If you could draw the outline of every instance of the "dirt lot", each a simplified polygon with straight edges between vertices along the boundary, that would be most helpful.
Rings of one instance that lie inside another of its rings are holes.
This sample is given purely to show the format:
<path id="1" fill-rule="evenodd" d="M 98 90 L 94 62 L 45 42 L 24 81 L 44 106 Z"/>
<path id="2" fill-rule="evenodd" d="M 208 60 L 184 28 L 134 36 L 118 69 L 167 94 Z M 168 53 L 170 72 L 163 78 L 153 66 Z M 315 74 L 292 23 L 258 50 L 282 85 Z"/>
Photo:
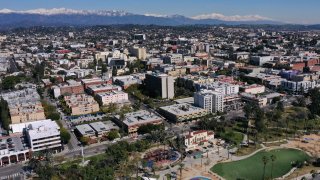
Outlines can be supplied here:
<path id="1" fill-rule="evenodd" d="M 310 153 L 310 154 L 314 156 L 317 155 L 319 156 L 320 154 L 320 135 L 312 134 L 310 135 L 305 135 L 302 137 L 298 139 L 293 140 L 289 140 L 287 144 L 283 144 L 282 146 L 286 147 L 299 148 L 305 151 Z"/>

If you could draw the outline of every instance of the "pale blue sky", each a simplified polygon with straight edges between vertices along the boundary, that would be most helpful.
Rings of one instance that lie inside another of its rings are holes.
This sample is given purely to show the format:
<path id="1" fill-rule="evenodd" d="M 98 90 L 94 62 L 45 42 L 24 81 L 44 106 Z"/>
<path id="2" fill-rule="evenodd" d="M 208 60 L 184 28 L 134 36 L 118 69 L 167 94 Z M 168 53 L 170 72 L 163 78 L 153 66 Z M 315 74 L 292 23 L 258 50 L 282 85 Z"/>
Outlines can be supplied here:
<path id="1" fill-rule="evenodd" d="M 244 16 L 245 15 L 258 15 L 276 20 L 285 22 L 309 24 L 320 23 L 320 0 L 0 0 L 0 9 L 6 8 L 16 10 L 26 10 L 40 8 L 62 8 L 60 7 L 75 9 L 85 9 L 94 10 L 98 9 L 113 10 L 122 10 L 133 13 L 142 14 L 150 13 L 155 14 L 169 14 L 167 15 L 178 14 L 190 17 L 202 14 L 219 13 L 227 16 L 238 15 Z"/>

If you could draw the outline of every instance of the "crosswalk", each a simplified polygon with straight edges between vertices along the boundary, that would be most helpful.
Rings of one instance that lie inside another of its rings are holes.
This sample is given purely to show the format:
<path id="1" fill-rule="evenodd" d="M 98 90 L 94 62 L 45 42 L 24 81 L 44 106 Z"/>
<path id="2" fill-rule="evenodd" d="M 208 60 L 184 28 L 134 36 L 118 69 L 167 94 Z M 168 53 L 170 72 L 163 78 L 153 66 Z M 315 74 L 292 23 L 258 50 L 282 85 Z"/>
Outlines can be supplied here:
<path id="1" fill-rule="evenodd" d="M 81 149 L 83 148 L 79 147 L 74 149 L 69 150 L 69 149 L 66 151 L 71 152 L 81 151 Z"/>
<path id="2" fill-rule="evenodd" d="M 9 176 L 4 176 L 0 177 L 0 180 L 11 180 L 12 179 L 17 180 L 24 179 L 24 175 L 20 173 L 14 173 L 16 174 L 7 175 Z"/>

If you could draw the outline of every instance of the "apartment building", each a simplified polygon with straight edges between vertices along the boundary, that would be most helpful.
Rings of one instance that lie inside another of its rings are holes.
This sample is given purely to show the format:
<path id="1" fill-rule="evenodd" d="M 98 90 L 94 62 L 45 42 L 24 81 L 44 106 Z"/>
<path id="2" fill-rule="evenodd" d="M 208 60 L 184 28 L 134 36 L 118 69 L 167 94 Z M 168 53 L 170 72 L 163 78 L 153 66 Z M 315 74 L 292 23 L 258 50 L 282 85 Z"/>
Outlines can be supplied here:
<path id="1" fill-rule="evenodd" d="M 18 91 L 14 91 L 2 94 L 0 95 L 4 98 L 3 99 L 7 101 L 11 119 L 11 122 L 14 124 L 32 121 L 42 120 L 46 118 L 45 117 L 44 110 L 40 101 L 40 97 L 36 89 L 31 88 L 27 88 L 27 89 L 20 90 Z"/>
<path id="2" fill-rule="evenodd" d="M 66 103 L 66 104 L 71 110 L 71 115 L 80 115 L 94 113 L 99 111 L 99 104 L 95 101 L 93 97 L 85 94 L 77 94 L 79 95 L 74 94 L 72 95 L 63 97 Z"/>
<path id="3" fill-rule="evenodd" d="M 167 74 L 158 74 L 152 73 L 154 74 L 146 74 L 145 83 L 147 89 L 151 96 L 158 97 L 160 97 L 164 99 L 170 99 L 174 98 L 174 80 L 172 76 L 168 76 Z"/>
<path id="4" fill-rule="evenodd" d="M 110 91 L 112 92 L 108 92 L 100 93 L 96 94 L 96 99 L 99 103 L 101 105 L 106 106 L 104 105 L 109 105 L 111 103 L 123 103 L 128 102 L 128 94 L 122 91 Z"/>
<path id="5" fill-rule="evenodd" d="M 295 93 L 303 93 L 307 92 L 311 89 L 315 88 L 317 83 L 315 82 L 317 81 L 297 81 L 299 82 L 294 81 L 282 80 L 281 83 L 281 87 L 290 92 Z"/>
<path id="6" fill-rule="evenodd" d="M 99 85 L 92 85 L 88 86 L 86 90 L 88 93 L 89 94 L 94 96 L 98 94 L 98 93 L 102 93 L 114 91 L 120 91 L 123 89 L 119 86 L 110 84 L 101 84 Z"/>
<path id="7" fill-rule="evenodd" d="M 141 60 L 145 60 L 147 56 L 146 49 L 147 48 L 141 47 L 143 48 L 138 47 L 134 46 L 136 47 L 132 47 L 130 50 L 130 53 L 136 57 L 137 59 Z"/>
<path id="8" fill-rule="evenodd" d="M 217 81 L 218 82 L 206 83 L 208 82 L 202 83 L 204 82 L 199 82 L 195 84 L 196 89 L 199 91 L 202 89 L 206 89 L 215 91 L 220 93 L 224 95 L 224 96 L 228 95 L 237 94 L 239 93 L 239 85 L 230 83 L 228 83 Z"/>
<path id="9" fill-rule="evenodd" d="M 54 97 L 57 98 L 62 95 L 71 94 L 80 94 L 84 92 L 84 89 L 82 84 L 81 83 L 74 80 L 68 80 L 66 84 L 61 84 L 57 86 L 52 86 Z"/>
<path id="10" fill-rule="evenodd" d="M 81 82 L 84 86 L 85 90 L 88 86 L 94 85 L 98 85 L 106 83 L 105 82 L 103 79 L 99 78 L 92 78 L 88 79 L 82 79 Z"/>
<path id="11" fill-rule="evenodd" d="M 253 94 L 260 94 L 265 92 L 265 86 L 263 85 L 254 84 L 250 85 L 244 86 L 240 88 L 243 92 Z"/>
<path id="12" fill-rule="evenodd" d="M 145 78 L 145 74 L 141 74 L 143 73 L 139 74 L 135 74 L 123 76 L 119 76 L 113 77 L 113 82 L 118 85 L 122 87 L 124 89 L 126 89 L 132 85 L 137 84 L 142 84 L 142 82 Z"/>
<path id="13" fill-rule="evenodd" d="M 194 94 L 194 104 L 197 106 L 207 110 L 210 113 L 224 112 L 224 97 L 222 93 L 217 92 L 210 90 L 203 90 Z"/>

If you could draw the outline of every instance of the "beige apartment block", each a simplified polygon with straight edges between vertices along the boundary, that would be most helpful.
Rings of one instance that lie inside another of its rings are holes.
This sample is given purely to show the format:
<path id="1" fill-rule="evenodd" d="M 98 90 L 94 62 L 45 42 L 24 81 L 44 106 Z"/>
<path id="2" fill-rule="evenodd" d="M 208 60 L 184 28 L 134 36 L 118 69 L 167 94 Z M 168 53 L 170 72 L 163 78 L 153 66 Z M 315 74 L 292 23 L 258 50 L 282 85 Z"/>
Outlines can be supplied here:
<path id="1" fill-rule="evenodd" d="M 94 113 L 99 111 L 99 104 L 96 102 L 92 96 L 89 96 L 85 94 L 79 94 L 77 95 L 65 96 L 64 98 L 67 105 L 71 110 L 71 115 L 82 115 L 87 114 Z"/>

